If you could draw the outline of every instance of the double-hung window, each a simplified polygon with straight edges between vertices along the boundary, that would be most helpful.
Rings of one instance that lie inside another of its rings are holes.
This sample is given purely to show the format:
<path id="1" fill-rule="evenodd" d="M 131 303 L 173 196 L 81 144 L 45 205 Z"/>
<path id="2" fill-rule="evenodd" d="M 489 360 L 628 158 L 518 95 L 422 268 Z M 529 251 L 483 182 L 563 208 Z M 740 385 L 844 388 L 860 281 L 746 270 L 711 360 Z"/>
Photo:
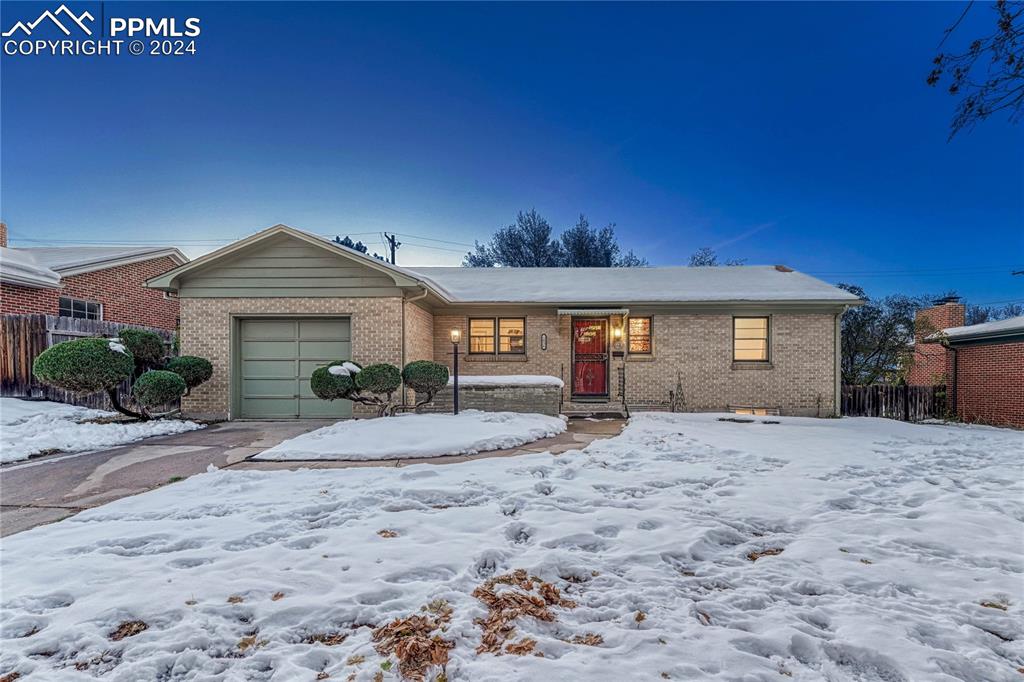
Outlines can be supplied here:
<path id="1" fill-rule="evenodd" d="M 733 317 L 733 360 L 737 362 L 767 362 L 769 358 L 769 317 Z"/>

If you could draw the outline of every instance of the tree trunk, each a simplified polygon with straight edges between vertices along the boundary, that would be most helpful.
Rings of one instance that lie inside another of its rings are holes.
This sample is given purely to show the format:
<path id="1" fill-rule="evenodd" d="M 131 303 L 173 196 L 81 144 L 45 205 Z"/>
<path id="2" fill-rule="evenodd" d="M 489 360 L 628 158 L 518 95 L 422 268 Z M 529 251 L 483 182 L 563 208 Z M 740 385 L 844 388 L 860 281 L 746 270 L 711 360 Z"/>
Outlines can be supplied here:
<path id="1" fill-rule="evenodd" d="M 132 411 L 121 405 L 119 400 L 117 388 L 107 388 L 107 393 L 110 400 L 111 404 L 115 411 L 130 417 L 136 418 L 142 421 L 147 421 L 151 418 L 144 410 L 137 412 Z"/>

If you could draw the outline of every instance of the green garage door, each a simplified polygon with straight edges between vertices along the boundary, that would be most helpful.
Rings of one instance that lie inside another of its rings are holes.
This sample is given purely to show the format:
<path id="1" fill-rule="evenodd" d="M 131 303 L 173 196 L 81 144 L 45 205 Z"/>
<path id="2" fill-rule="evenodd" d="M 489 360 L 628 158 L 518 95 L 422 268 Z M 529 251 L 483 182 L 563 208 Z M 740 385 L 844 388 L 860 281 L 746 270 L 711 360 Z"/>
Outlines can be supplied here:
<path id="1" fill-rule="evenodd" d="M 339 400 L 327 402 L 316 398 L 310 390 L 310 376 L 314 369 L 332 361 L 351 359 L 351 331 L 349 318 L 315 318 L 311 319 L 248 319 L 240 321 L 240 416 L 245 419 L 349 417 L 352 413 L 352 402 Z"/>

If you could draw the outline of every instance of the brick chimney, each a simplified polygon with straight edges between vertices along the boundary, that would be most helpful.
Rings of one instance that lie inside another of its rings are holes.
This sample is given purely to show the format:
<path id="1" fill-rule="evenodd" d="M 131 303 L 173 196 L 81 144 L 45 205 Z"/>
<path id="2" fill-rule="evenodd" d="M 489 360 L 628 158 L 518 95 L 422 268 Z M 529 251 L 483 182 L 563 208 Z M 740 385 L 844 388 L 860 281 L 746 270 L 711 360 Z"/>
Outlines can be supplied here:
<path id="1" fill-rule="evenodd" d="M 923 343 L 924 338 L 931 334 L 946 328 L 964 326 L 966 307 L 955 298 L 947 298 L 939 301 L 932 307 L 920 310 L 916 314 L 915 348 L 913 355 L 913 362 L 907 377 L 907 383 L 913 385 L 924 385 L 947 384 L 953 380 L 952 351 L 937 343 Z"/>
<path id="2" fill-rule="evenodd" d="M 5 222 L 0 221 L 0 247 L 8 247 L 8 233 L 7 226 Z"/>

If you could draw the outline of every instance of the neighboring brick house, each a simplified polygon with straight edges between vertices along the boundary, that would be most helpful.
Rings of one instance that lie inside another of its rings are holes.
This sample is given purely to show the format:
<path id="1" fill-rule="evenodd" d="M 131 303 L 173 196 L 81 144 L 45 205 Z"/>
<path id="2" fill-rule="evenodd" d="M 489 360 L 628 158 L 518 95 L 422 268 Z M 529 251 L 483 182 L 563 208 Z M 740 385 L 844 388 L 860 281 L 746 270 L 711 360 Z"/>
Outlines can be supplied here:
<path id="1" fill-rule="evenodd" d="M 215 376 L 183 401 L 186 413 L 217 418 L 277 418 L 351 415 L 351 404 L 318 401 L 309 390 L 309 375 L 318 366 L 341 359 L 402 365 L 419 358 L 452 364 L 451 330 L 459 330 L 461 375 L 548 375 L 564 380 L 560 404 L 564 413 L 618 411 L 624 401 L 632 408 L 699 410 L 759 410 L 810 416 L 835 415 L 839 403 L 839 318 L 845 309 L 862 303 L 854 295 L 783 266 L 700 268 L 411 268 L 394 266 L 308 233 L 279 224 L 150 280 L 147 286 L 176 294 L 181 302 L 181 352 L 209 357 L 215 366 Z"/>
<path id="2" fill-rule="evenodd" d="M 0 314 L 42 314 L 93 319 L 173 330 L 177 327 L 179 303 L 172 295 L 144 287 L 147 280 L 185 263 L 187 259 L 178 249 L 170 247 L 83 247 L 7 248 L 7 227 L 0 222 Z"/>
<path id="3" fill-rule="evenodd" d="M 959 418 L 969 422 L 1024 428 L 1024 316 L 964 327 L 965 306 L 952 301 L 918 312 L 919 327 L 933 332 L 918 334 L 922 337 L 915 345 L 915 360 L 908 377 L 908 383 L 921 385 L 946 384 L 949 397 Z"/>

